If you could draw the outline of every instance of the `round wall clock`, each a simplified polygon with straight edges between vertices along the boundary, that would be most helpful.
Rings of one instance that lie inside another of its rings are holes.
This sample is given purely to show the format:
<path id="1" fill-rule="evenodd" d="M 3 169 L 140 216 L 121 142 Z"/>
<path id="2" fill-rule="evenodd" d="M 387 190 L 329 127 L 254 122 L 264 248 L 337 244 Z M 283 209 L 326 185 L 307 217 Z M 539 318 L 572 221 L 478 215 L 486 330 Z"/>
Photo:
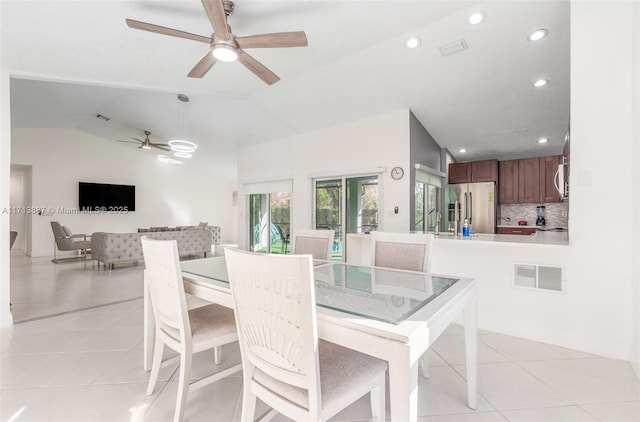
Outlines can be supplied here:
<path id="1" fill-rule="evenodd" d="M 398 180 L 402 178 L 404 174 L 404 171 L 402 167 L 394 167 L 391 171 L 391 177 L 396 180 Z"/>

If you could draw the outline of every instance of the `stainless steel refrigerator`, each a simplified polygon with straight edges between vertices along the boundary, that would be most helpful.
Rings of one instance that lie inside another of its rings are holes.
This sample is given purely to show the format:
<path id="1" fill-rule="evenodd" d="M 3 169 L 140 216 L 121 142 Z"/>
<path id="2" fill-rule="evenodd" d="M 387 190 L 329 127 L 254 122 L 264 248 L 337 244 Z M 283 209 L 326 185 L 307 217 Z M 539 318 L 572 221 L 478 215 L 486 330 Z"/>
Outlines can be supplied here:
<path id="1" fill-rule="evenodd" d="M 469 223 L 472 231 L 478 233 L 495 233 L 496 223 L 496 203 L 495 182 L 483 182 L 481 183 L 473 183 L 451 184 L 446 186 L 445 191 L 445 204 L 447 212 L 445 212 L 445 223 L 444 230 L 454 232 L 456 229 L 458 234 L 462 234 L 462 227 L 466 218 Z"/>

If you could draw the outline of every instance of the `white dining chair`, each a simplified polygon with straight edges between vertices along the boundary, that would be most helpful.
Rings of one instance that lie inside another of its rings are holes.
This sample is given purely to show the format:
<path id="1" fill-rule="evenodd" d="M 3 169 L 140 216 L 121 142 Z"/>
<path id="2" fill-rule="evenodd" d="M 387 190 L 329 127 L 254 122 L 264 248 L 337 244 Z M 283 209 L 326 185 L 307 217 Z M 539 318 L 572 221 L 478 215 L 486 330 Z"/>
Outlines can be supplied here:
<path id="1" fill-rule="evenodd" d="M 268 255 L 225 249 L 226 259 L 238 329 L 243 368 L 243 395 L 241 420 L 246 422 L 254 420 L 257 397 L 277 412 L 297 421 L 325 421 L 353 402 L 370 392 L 372 415 L 375 420 L 383 421 L 385 417 L 385 374 L 387 363 L 371 356 L 326 341 L 318 340 L 312 258 L 307 255 Z"/>
<path id="2" fill-rule="evenodd" d="M 308 254 L 312 255 L 314 259 L 323 260 L 331 260 L 332 254 L 332 250 L 334 239 L 334 230 L 322 230 L 300 229 L 294 229 L 292 233 L 291 248 L 292 253 L 297 255 Z"/>
<path id="3" fill-rule="evenodd" d="M 434 235 L 429 233 L 408 233 L 380 232 L 376 231 L 371 233 L 371 265 L 374 266 L 431 273 L 431 258 Z M 429 369 L 426 351 L 421 358 L 420 363 L 422 370 L 422 374 L 424 378 L 429 378 Z"/>
<path id="4" fill-rule="evenodd" d="M 419 233 L 406 233 L 380 232 L 376 231 L 371 233 L 371 265 L 381 267 L 424 272 L 431 272 L 431 251 L 434 237 L 433 234 Z"/>
<path id="5" fill-rule="evenodd" d="M 180 354 L 178 394 L 174 416 L 174 422 L 182 421 L 185 410 L 185 406 L 189 390 L 195 390 L 241 370 L 243 365 L 238 364 L 191 383 L 192 355 L 201 351 L 213 349 L 215 365 L 221 362 L 220 347 L 238 340 L 233 310 L 220 305 L 212 304 L 188 310 L 182 277 L 176 240 L 153 240 L 143 236 L 141 240 L 145 265 L 144 280 L 150 295 L 155 322 L 155 341 L 151 371 L 147 392 L 148 396 L 153 393 L 160 369 L 165 345 Z"/>

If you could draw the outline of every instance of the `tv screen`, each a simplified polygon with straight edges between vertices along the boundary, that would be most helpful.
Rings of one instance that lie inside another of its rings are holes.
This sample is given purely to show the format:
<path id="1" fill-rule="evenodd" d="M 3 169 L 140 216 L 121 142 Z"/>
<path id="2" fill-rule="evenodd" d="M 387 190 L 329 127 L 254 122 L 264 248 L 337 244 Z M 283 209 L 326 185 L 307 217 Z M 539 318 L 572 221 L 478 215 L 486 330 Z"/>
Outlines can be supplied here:
<path id="1" fill-rule="evenodd" d="M 131 185 L 100 184 L 96 183 L 79 182 L 79 211 L 86 211 L 126 212 L 131 211 L 135 211 L 135 186 Z"/>

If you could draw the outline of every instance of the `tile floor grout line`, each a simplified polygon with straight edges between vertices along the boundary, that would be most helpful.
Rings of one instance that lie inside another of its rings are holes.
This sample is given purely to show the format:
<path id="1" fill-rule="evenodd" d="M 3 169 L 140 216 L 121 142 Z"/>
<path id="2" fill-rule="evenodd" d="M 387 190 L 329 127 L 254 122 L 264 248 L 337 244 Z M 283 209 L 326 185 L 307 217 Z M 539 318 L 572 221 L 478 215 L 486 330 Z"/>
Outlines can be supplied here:
<path id="1" fill-rule="evenodd" d="M 52 318 L 75 313 L 99 308 L 133 301 L 142 299 L 144 297 L 140 296 L 135 298 L 125 299 L 119 301 L 102 304 L 95 305 L 87 307 L 68 311 L 64 311 L 59 313 L 30 318 L 14 322 L 14 325 L 18 325 L 24 323 L 41 320 L 43 319 Z"/>

